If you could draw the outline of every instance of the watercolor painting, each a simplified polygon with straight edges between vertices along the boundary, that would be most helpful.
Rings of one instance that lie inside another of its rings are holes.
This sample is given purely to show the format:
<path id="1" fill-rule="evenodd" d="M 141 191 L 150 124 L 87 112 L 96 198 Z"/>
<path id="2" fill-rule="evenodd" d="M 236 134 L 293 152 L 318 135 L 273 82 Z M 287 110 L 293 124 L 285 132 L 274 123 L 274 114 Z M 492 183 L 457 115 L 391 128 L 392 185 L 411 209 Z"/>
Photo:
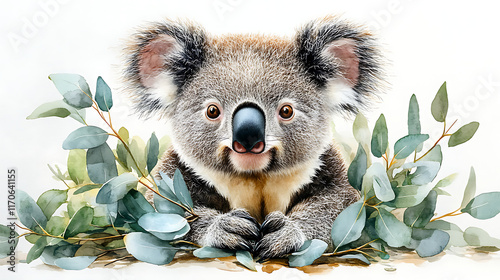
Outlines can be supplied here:
<path id="1" fill-rule="evenodd" d="M 446 1 L 307 1 L 195 1 L 89 2 L 42 0 L 8 4 L 2 15 L 2 84 L 2 168 L 4 175 L 0 229 L 0 275 L 6 279 L 69 277 L 80 279 L 133 279 L 143 276 L 175 277 L 295 279 L 342 277 L 465 279 L 479 275 L 496 277 L 495 265 L 500 259 L 500 188 L 495 180 L 497 125 L 500 83 L 494 33 L 496 4 L 471 5 Z"/>

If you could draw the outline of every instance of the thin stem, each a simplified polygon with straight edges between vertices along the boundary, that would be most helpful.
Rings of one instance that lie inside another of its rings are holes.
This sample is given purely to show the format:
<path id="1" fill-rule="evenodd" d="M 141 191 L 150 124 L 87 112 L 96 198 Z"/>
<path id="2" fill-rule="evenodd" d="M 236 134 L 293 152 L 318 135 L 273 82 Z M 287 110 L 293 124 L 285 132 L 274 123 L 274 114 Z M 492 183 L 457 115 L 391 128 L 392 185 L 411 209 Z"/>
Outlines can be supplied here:
<path id="1" fill-rule="evenodd" d="M 463 214 L 465 213 L 462 212 L 458 213 L 456 213 L 462 209 L 460 208 L 459 208 L 456 210 L 451 212 L 435 218 L 430 221 L 431 222 L 447 217 L 456 216 Z"/>
<path id="2" fill-rule="evenodd" d="M 161 193 L 154 189 L 150 186 L 142 181 L 141 179 L 145 177 L 141 177 L 139 180 L 139 184 L 140 183 L 159 196 L 182 208 L 193 216 L 197 217 L 197 216 L 193 211 L 193 210 L 179 203 L 174 201 L 169 198 L 162 195 Z"/>
<path id="3" fill-rule="evenodd" d="M 356 248 L 352 249 L 344 250 L 344 251 L 328 253 L 322 254 L 322 256 L 336 256 L 345 254 L 350 252 L 357 251 L 355 252 L 365 253 L 361 251 L 359 251 L 363 249 L 368 250 L 374 249 L 377 250 L 374 248 L 365 248 L 365 247 L 374 242 L 378 240 L 379 239 L 375 239 L 371 241 Z"/>
<path id="4" fill-rule="evenodd" d="M 444 122 L 444 126 L 442 135 L 440 137 L 434 144 L 425 154 L 417 159 L 413 161 L 416 162 L 420 160 L 431 152 L 438 144 L 444 137 L 452 135 L 448 133 L 453 126 L 454 126 L 457 121 L 456 119 L 448 129 L 446 129 L 446 122 Z"/>
<path id="5" fill-rule="evenodd" d="M 133 257 L 133 255 L 129 254 L 129 255 L 122 257 L 116 259 L 104 265 L 105 266 L 107 266 L 114 263 L 119 261 L 122 260 Z"/>
<path id="6" fill-rule="evenodd" d="M 57 238 L 65 240 L 87 241 L 93 241 L 109 239 L 116 238 L 121 238 L 125 235 L 110 236 L 97 238 L 84 238 L 70 237 L 65 239 L 64 237 L 60 236 L 56 236 L 49 233 L 42 227 L 40 225 L 40 229 L 45 233 L 38 233 L 28 228 L 23 227 L 19 225 L 16 223 L 15 225 L 21 229 L 29 231 L 28 233 L 23 234 L 23 236 L 28 234 L 32 234 L 41 236 L 45 236 L 53 238 Z"/>

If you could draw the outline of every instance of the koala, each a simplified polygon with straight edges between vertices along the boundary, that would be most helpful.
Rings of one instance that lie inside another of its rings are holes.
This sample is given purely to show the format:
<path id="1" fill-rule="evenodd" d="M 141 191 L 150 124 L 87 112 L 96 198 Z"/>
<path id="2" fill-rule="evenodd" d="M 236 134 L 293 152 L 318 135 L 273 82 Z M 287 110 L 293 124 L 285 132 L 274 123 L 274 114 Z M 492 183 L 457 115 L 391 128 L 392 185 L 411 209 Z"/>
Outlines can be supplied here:
<path id="1" fill-rule="evenodd" d="M 343 160 L 333 142 L 330 126 L 334 115 L 354 113 L 368 106 L 378 93 L 382 75 L 381 64 L 382 57 L 373 36 L 363 28 L 335 17 L 328 17 L 307 23 L 291 37 L 263 35 L 210 35 L 202 27 L 187 21 L 165 21 L 140 30 L 134 35 L 126 52 L 125 80 L 136 110 L 142 116 L 149 117 L 156 114 L 165 119 L 173 143 L 155 169 L 172 176 L 178 168 L 184 177 L 194 203 L 194 210 L 198 218 L 190 224 L 191 229 L 184 239 L 203 246 L 251 251 L 258 260 L 285 256 L 299 249 L 307 239 L 322 239 L 332 248 L 330 237 L 332 224 L 339 213 L 360 198 L 359 192 L 349 185 Z"/>

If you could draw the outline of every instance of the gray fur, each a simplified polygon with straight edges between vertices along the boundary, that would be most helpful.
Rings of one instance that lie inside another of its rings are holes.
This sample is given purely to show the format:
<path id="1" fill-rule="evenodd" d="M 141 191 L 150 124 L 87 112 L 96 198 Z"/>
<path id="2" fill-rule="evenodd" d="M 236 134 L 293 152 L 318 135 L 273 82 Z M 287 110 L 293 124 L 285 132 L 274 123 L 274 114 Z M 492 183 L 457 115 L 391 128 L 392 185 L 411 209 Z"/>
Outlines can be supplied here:
<path id="1" fill-rule="evenodd" d="M 297 32 L 295 38 L 255 35 L 210 36 L 199 27 L 190 23 L 167 22 L 138 33 L 128 51 L 128 62 L 125 76 L 139 111 L 143 114 L 158 112 L 168 120 L 173 145 L 157 168 L 172 176 L 176 168 L 181 171 L 193 198 L 198 219 L 191 223 L 192 229 L 185 238 L 200 245 L 224 248 L 252 250 L 261 259 L 283 256 L 298 249 L 305 240 L 316 238 L 329 243 L 331 226 L 339 213 L 349 205 L 359 199 L 359 194 L 348 183 L 343 160 L 331 144 L 330 125 L 333 114 L 354 112 L 365 106 L 376 92 L 381 77 L 380 56 L 372 36 L 361 28 L 331 17 L 312 22 Z M 266 120 L 266 145 L 271 159 L 261 170 L 240 171 L 231 158 L 231 123 L 234 110 L 243 103 L 251 103 L 263 110 Z M 291 122 L 277 120 L 277 110 L 285 103 L 292 103 L 296 114 Z M 209 102 L 220 104 L 223 116 L 217 121 L 208 121 L 203 115 Z M 154 45 L 173 46 L 162 54 L 163 64 L 160 72 L 157 64 L 147 69 L 147 60 L 156 61 Z M 354 50 L 355 58 L 349 62 L 334 56 L 337 42 L 341 49 L 346 43 L 346 58 Z M 238 188 L 250 197 L 258 197 L 257 201 L 239 200 L 231 195 L 231 188 Z M 343 78 L 359 72 L 351 84 Z M 359 69 L 348 68 L 352 61 L 359 62 Z M 162 88 L 166 91 L 173 88 L 176 92 L 162 95 Z M 244 203 L 253 204 L 252 208 L 240 209 Z M 283 193 L 273 193 L 274 183 Z M 276 201 L 286 201 L 283 208 Z M 344 96 L 336 91 L 340 85 Z M 223 186 L 217 182 L 230 182 Z M 295 178 L 302 181 L 286 181 Z"/>

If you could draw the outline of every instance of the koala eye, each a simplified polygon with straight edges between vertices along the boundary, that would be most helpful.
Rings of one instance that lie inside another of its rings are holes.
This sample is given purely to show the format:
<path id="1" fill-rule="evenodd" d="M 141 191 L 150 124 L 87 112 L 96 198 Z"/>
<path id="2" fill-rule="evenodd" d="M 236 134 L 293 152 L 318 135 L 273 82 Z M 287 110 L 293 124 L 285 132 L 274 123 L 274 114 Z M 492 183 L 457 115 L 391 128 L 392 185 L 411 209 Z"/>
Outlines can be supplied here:
<path id="1" fill-rule="evenodd" d="M 210 120 L 214 120 L 216 119 L 220 116 L 220 112 L 219 108 L 215 105 L 214 104 L 210 104 L 207 108 L 206 114 L 207 118 L 212 119 Z"/>
<path id="2" fill-rule="evenodd" d="M 282 106 L 279 112 L 279 115 L 282 119 L 287 120 L 291 119 L 294 115 L 293 109 L 291 105 L 286 105 Z"/>

